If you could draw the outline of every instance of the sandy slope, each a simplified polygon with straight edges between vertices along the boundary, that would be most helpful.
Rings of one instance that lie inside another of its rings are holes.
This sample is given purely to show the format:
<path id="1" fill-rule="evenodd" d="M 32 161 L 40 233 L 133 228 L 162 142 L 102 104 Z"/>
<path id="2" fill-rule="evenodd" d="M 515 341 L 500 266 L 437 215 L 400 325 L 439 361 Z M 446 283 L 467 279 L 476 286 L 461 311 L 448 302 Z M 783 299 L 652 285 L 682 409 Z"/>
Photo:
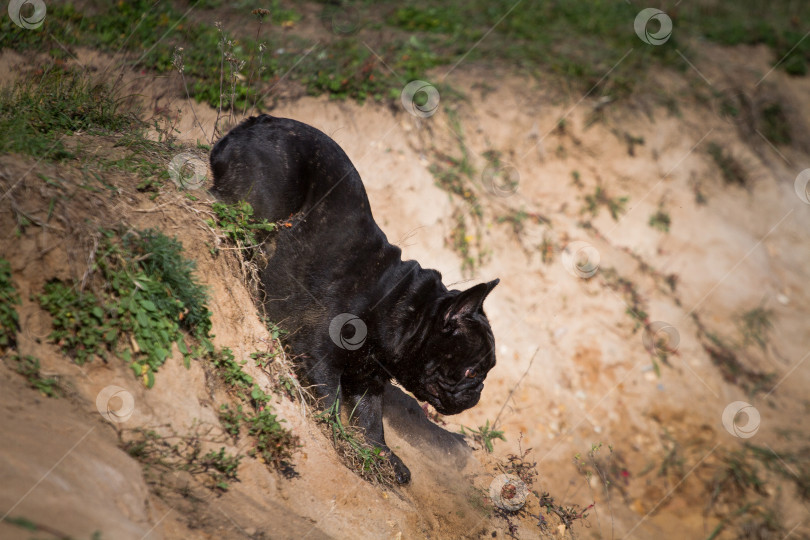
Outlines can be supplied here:
<path id="1" fill-rule="evenodd" d="M 749 442 L 783 453 L 807 446 L 806 391 L 809 381 L 808 280 L 810 209 L 794 192 L 794 179 L 810 162 L 806 125 L 810 119 L 810 83 L 775 71 L 755 87 L 770 65 L 766 50 L 708 50 L 712 62 L 697 66 L 716 90 L 739 89 L 754 102 L 777 100 L 787 109 L 795 142 L 774 149 L 751 127 L 720 118 L 711 90 L 696 74 L 659 73 L 656 84 L 679 103 L 678 116 L 642 97 L 601 108 L 602 118 L 591 123 L 596 104 L 512 75 L 460 69 L 447 81 L 466 92 L 466 100 L 453 103 L 476 174 L 471 185 L 485 209 L 481 225 L 484 262 L 467 276 L 449 243 L 457 212 L 469 209 L 435 185 L 429 169 L 437 150 L 458 157 L 461 151 L 446 111 L 424 120 L 390 108 L 309 98 L 283 103 L 272 113 L 305 121 L 327 132 L 348 152 L 364 179 L 377 222 L 406 255 L 441 271 L 447 284 L 461 288 L 500 276 L 501 283 L 485 305 L 497 340 L 498 359 L 478 407 L 446 420 L 449 431 L 498 419 L 508 442 L 496 442 L 497 457 L 530 447 L 540 473 L 539 488 L 566 504 L 597 505 L 578 537 L 704 537 L 738 506 L 732 498 L 709 508 L 711 480 L 726 453 L 740 448 L 744 440 L 731 435 L 720 422 L 725 406 L 738 399 L 755 405 L 761 416 L 759 431 Z M 493 476 L 492 461 L 479 450 L 473 456 L 450 435 L 427 423 L 417 410 L 388 417 L 390 438 L 414 473 L 411 487 L 384 490 L 365 484 L 337 461 L 329 440 L 286 398 L 276 406 L 305 444 L 290 481 L 248 459 L 240 469 L 241 482 L 220 498 L 199 487 L 201 501 L 190 502 L 174 493 L 151 494 L 136 463 L 117 448 L 116 429 L 97 415 L 93 402 L 100 388 L 115 383 L 132 392 L 138 408 L 126 427 L 170 424 L 179 430 L 190 429 L 195 420 L 216 424 L 215 403 L 226 397 L 197 364 L 187 371 L 175 360 L 161 369 L 156 386 L 147 391 L 120 365 L 70 365 L 45 343 L 49 320 L 27 299 L 22 314 L 21 350 L 41 357 L 46 371 L 62 375 L 74 387 L 72 398 L 53 402 L 20 387 L 20 378 L 4 367 L 0 372 L 2 433 L 13 434 L 1 448 L 0 508 L 7 509 L 23 498 L 12 514 L 46 517 L 77 538 L 101 529 L 104 537 L 296 538 L 304 536 L 438 538 L 504 534 L 503 521 L 485 517 L 487 506 L 471 486 L 486 487 Z M 236 350 L 239 359 L 268 346 L 268 337 L 242 284 L 234 256 L 210 257 L 204 243 L 214 239 L 195 210 L 170 188 L 154 203 L 139 194 L 123 179 L 113 179 L 125 194 L 118 207 L 91 214 L 98 225 L 122 216 L 135 226 L 156 226 L 179 237 L 198 262 L 202 279 L 212 287 L 216 343 Z M 48 277 L 79 271 L 81 264 L 62 243 L 60 232 L 32 228 L 19 239 L 8 233 L 0 242 L 25 299 Z M 634 283 L 651 322 L 664 321 L 676 329 L 680 343 L 658 378 L 643 342 L 614 275 Z M 705 349 L 707 332 L 723 337 L 748 369 L 775 373 L 775 379 L 753 397 L 724 377 Z M 809 535 L 807 508 L 790 481 L 769 476 L 767 501 L 778 510 L 785 534 Z M 517 192 L 493 197 L 480 184 L 486 150 L 497 150 L 520 172 Z M 159 107 L 180 108 L 180 139 L 201 139 L 188 103 L 177 98 L 171 82 L 132 82 Z M 773 310 L 773 329 L 766 349 L 742 345 L 739 316 L 759 305 Z M 610 490 L 595 476 L 589 482 L 571 461 L 599 442 L 613 446 Z M 600 270 L 585 280 L 566 270 L 561 251 L 572 241 L 586 241 L 598 251 Z M 628 196 L 627 211 L 615 221 L 605 208 L 583 228 L 585 198 L 599 184 L 611 197 Z M 717 141 L 744 166 L 748 189 L 725 184 L 706 147 Z M 17 201 L 39 212 L 46 195 L 31 177 L 20 188 Z M 32 160 L 2 157 L 3 187 L 24 174 Z M 526 219 L 520 232 L 497 219 L 521 210 L 546 217 L 550 224 Z M 648 220 L 660 205 L 671 215 L 669 234 L 648 226 Z M 216 113 L 195 103 L 195 112 L 209 137 Z M 545 236 L 553 242 L 553 261 L 544 263 L 538 249 Z M 540 534 L 529 522 L 522 522 L 521 538 Z M 0 535 L 16 537 L 20 531 L 0 522 Z M 13 229 L 6 206 L 0 216 L 7 232 Z M 85 210 L 65 210 L 65 225 Z M 37 170 L 59 175 L 52 165 L 37 165 Z M 707 198 L 704 206 L 696 202 L 696 189 Z M 665 278 L 678 276 L 674 293 Z M 644 139 L 631 148 L 627 136 Z"/>

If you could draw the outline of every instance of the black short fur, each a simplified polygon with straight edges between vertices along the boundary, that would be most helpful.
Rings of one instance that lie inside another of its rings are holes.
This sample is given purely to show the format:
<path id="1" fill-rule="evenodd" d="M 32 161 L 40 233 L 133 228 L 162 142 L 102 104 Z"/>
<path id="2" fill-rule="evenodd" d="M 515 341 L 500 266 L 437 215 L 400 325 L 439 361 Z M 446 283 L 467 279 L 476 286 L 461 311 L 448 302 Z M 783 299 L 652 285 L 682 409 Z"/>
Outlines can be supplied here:
<path id="1" fill-rule="evenodd" d="M 297 121 L 263 115 L 245 120 L 216 144 L 210 155 L 215 195 L 226 202 L 248 201 L 258 217 L 272 221 L 289 220 L 291 227 L 280 227 L 269 248 L 269 261 L 261 271 L 266 311 L 271 320 L 290 332 L 287 340 L 295 354 L 301 355 L 302 370 L 330 405 L 338 398 L 356 410 L 357 420 L 369 440 L 390 455 L 400 482 L 408 482 L 410 471 L 385 443 L 382 420 L 382 395 L 385 382 L 393 377 L 420 400 L 427 401 L 443 414 L 454 414 L 474 406 L 479 400 L 485 376 L 495 363 L 494 338 L 481 304 L 499 280 L 478 284 L 467 291 L 447 290 L 438 271 L 423 268 L 415 261 L 402 261 L 400 248 L 390 244 L 374 220 L 361 178 L 343 150 L 323 132 Z"/>

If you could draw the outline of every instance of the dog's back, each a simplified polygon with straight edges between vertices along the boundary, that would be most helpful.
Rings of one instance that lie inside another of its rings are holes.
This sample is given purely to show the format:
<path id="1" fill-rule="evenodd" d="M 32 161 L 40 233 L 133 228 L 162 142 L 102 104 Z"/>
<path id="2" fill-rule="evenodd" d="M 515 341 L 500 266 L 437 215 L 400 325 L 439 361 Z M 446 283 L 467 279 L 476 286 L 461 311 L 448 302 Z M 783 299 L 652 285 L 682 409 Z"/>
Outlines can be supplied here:
<path id="1" fill-rule="evenodd" d="M 330 206 L 351 203 L 369 208 L 367 197 L 358 173 L 345 153 L 332 139 L 312 126 L 290 119 L 262 115 L 245 120 L 216 143 L 209 157 L 214 179 L 213 194 L 226 202 L 247 201 L 253 207 L 255 217 L 277 222 L 299 212 L 310 213 L 322 205 Z"/>

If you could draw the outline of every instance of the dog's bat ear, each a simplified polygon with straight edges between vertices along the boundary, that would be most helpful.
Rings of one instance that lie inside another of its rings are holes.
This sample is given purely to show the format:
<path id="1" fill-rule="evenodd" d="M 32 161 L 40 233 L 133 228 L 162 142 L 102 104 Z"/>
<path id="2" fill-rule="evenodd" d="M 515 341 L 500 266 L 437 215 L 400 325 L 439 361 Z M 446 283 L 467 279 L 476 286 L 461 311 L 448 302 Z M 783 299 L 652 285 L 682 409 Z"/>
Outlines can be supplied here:
<path id="1" fill-rule="evenodd" d="M 478 284 L 458 294 L 448 306 L 444 313 L 444 322 L 447 327 L 453 320 L 470 315 L 482 310 L 483 302 L 487 296 L 499 282 L 499 278 L 488 282 Z"/>

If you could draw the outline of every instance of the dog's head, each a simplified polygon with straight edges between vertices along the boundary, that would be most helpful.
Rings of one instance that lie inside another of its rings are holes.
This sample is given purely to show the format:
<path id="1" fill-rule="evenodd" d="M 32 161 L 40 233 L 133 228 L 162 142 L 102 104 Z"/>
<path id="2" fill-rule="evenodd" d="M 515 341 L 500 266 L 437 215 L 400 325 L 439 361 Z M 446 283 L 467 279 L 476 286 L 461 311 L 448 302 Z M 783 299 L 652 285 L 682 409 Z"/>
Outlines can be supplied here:
<path id="1" fill-rule="evenodd" d="M 486 375 L 496 362 L 494 337 L 483 309 L 483 301 L 500 280 L 496 279 L 488 283 L 482 283 L 464 291 L 451 291 L 437 301 L 431 320 L 427 322 L 427 330 L 415 362 L 410 366 L 405 377 L 400 378 L 400 382 L 419 399 L 430 403 L 439 413 L 448 415 L 457 414 L 478 404 Z"/>

